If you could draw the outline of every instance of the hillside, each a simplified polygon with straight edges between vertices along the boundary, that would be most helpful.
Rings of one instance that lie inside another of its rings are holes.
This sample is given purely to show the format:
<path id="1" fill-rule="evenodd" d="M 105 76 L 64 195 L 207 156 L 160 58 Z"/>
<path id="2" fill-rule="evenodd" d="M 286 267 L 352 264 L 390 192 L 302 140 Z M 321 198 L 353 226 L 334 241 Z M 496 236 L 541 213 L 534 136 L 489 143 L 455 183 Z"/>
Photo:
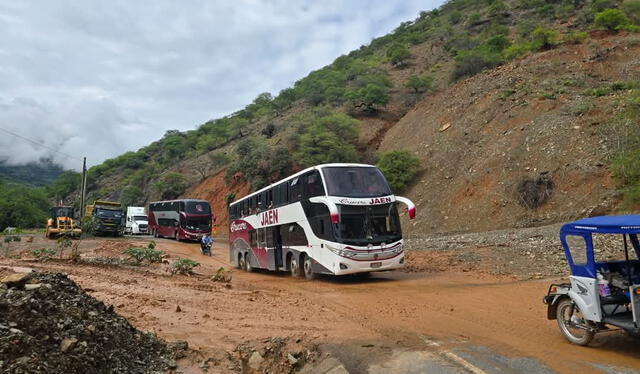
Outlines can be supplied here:
<path id="1" fill-rule="evenodd" d="M 209 198 L 224 228 L 226 199 L 243 195 L 300 168 L 320 162 L 345 161 L 376 162 L 384 151 L 407 149 L 420 159 L 420 175 L 401 193 L 417 201 L 421 218 L 407 231 L 417 234 L 427 231 L 461 231 L 526 226 L 559 221 L 572 217 L 619 210 L 622 195 L 640 179 L 625 171 L 624 178 L 612 178 L 635 136 L 618 137 L 631 131 L 629 110 L 634 110 L 640 82 L 638 57 L 640 8 L 637 0 L 555 1 L 533 0 L 488 1 L 452 0 L 436 10 L 421 13 L 416 20 L 401 24 L 394 32 L 335 60 L 333 64 L 313 72 L 276 96 L 261 93 L 247 108 L 226 117 L 206 122 L 191 132 L 168 131 L 163 138 L 135 152 L 127 153 L 92 168 L 89 173 L 89 198 L 119 199 L 126 204 L 144 204 L 157 199 L 184 196 Z M 622 17 L 612 27 L 600 19 L 610 11 Z M 621 166 L 628 168 L 634 159 Z"/>
<path id="2" fill-rule="evenodd" d="M 0 180 L 1 180 L 7 183 L 28 186 L 44 186 L 50 184 L 58 178 L 63 172 L 63 168 L 50 162 L 35 163 L 17 166 L 13 166 L 0 161 Z"/>
<path id="3" fill-rule="evenodd" d="M 387 133 L 381 145 L 383 150 L 405 147 L 419 156 L 424 167 L 421 178 L 406 193 L 417 203 L 420 213 L 416 225 L 417 231 L 479 231 L 498 228 L 529 226 L 563 221 L 587 215 L 611 213 L 617 206 L 619 199 L 609 166 L 612 158 L 619 150 L 620 136 L 617 118 L 624 110 L 623 103 L 628 90 L 612 91 L 608 95 L 596 96 L 587 92 L 590 87 L 609 87 L 610 82 L 626 82 L 640 79 L 640 41 L 637 35 L 595 35 L 589 44 L 570 45 L 530 56 L 459 83 L 422 101 Z M 535 210 L 522 203 L 517 186 L 524 181 L 541 179 L 548 187 L 549 201 Z"/>

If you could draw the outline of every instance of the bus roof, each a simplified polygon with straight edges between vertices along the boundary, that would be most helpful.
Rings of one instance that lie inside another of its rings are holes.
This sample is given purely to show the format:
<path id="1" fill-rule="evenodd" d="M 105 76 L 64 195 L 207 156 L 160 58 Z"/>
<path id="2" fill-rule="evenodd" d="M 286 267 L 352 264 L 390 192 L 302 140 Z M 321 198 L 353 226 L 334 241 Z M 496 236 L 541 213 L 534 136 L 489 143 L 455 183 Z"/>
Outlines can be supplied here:
<path id="1" fill-rule="evenodd" d="M 172 202 L 182 202 L 180 201 L 189 202 L 205 202 L 209 203 L 209 201 L 208 200 L 200 199 L 187 198 L 185 199 L 180 199 L 166 200 L 150 202 L 149 204 L 165 203 Z"/>
<path id="2" fill-rule="evenodd" d="M 329 163 L 327 164 L 322 164 L 309 167 L 294 174 L 290 176 L 277 181 L 259 190 L 238 199 L 229 205 L 230 206 L 234 205 L 243 200 L 259 194 L 279 184 L 292 179 L 312 170 L 319 170 L 326 167 L 375 167 L 374 165 L 354 163 Z"/>

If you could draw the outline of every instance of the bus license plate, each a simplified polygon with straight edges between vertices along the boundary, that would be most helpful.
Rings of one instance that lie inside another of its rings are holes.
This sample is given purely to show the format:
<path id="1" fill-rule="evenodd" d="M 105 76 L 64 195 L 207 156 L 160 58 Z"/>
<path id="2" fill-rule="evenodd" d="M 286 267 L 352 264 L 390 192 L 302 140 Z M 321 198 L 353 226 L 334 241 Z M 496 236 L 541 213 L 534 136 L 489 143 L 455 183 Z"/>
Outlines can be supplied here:
<path id="1" fill-rule="evenodd" d="M 372 263 L 371 264 L 371 268 L 377 268 L 381 267 L 382 263 L 383 262 L 374 262 Z"/>

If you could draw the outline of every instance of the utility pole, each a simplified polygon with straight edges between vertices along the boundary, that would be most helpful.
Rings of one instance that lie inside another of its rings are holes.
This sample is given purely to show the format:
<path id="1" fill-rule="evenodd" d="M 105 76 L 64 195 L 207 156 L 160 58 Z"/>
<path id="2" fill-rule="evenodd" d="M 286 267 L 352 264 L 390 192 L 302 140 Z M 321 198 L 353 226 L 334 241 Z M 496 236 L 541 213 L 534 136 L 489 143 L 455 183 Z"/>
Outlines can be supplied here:
<path id="1" fill-rule="evenodd" d="M 83 216 L 84 218 L 85 207 L 86 181 L 86 176 L 87 172 L 86 165 L 86 157 L 83 157 L 83 172 L 82 176 L 81 193 L 80 217 L 81 220 Z"/>

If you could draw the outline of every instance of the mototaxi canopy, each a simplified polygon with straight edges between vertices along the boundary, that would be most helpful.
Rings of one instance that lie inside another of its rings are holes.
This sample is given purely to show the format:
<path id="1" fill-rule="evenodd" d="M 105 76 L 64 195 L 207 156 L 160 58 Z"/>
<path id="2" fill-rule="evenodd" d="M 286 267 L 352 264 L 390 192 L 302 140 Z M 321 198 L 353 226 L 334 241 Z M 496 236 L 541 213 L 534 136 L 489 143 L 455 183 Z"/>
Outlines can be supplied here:
<path id="1" fill-rule="evenodd" d="M 638 240 L 637 234 L 640 234 L 640 215 L 621 215 L 619 216 L 604 216 L 592 217 L 579 220 L 563 225 L 560 230 L 560 238 L 565 254 L 573 275 L 592 278 L 596 278 L 596 269 L 606 262 L 595 262 L 592 234 L 621 234 L 627 236 L 632 244 L 638 258 L 640 258 L 640 244 Z M 570 247 L 566 239 L 571 236 L 579 237 L 584 240 L 584 244 L 582 248 Z M 579 253 L 576 251 L 586 251 L 586 261 L 577 261 Z M 627 251 L 626 239 L 624 239 L 625 251 Z"/>

